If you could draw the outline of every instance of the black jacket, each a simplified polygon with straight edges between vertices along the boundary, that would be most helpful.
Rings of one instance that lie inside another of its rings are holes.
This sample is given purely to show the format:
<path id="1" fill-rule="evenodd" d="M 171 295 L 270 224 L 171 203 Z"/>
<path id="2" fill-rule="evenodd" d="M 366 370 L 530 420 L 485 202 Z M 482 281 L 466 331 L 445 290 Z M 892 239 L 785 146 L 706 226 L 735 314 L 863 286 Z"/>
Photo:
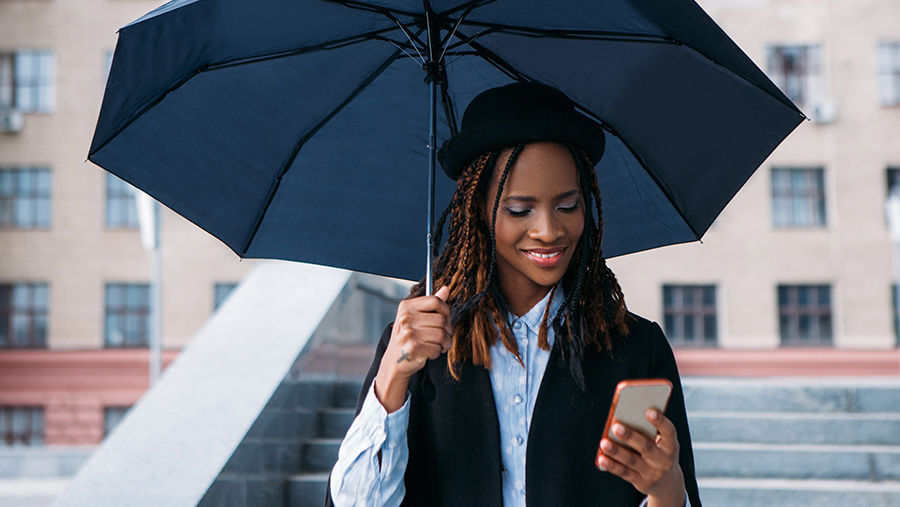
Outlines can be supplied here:
<path id="1" fill-rule="evenodd" d="M 583 363 L 586 391 L 578 388 L 557 348 L 553 348 L 538 394 L 529 430 L 526 460 L 526 504 L 530 507 L 561 506 L 637 506 L 644 496 L 625 481 L 609 473 L 598 471 L 593 463 L 616 385 L 623 379 L 665 377 L 673 383 L 674 388 L 666 413 L 677 429 L 680 446 L 680 461 L 692 507 L 701 507 L 697 486 L 683 393 L 673 353 L 658 324 L 634 316 L 628 337 L 615 338 L 612 352 L 589 352 Z M 459 382 L 449 375 L 444 354 L 439 360 L 430 361 L 410 381 L 409 458 L 405 478 L 406 494 L 403 506 L 502 507 L 500 437 L 498 419 L 488 370 L 468 363 L 461 368 Z M 358 402 L 357 415 L 378 368 L 390 337 L 391 326 L 387 327 L 379 343 Z M 332 506 L 329 488 L 325 506 Z"/>

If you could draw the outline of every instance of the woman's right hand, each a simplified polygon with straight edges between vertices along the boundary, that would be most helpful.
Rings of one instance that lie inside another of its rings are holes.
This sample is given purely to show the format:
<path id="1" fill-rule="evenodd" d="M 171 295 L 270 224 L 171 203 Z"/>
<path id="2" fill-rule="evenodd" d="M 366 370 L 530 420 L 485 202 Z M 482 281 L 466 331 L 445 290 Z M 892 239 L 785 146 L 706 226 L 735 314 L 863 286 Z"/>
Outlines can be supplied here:
<path id="1" fill-rule="evenodd" d="M 450 323 L 450 307 L 445 303 L 449 295 L 449 290 L 446 286 L 441 288 L 433 295 L 404 300 L 400 303 L 393 327 L 389 344 L 383 356 L 375 381 L 375 394 L 388 413 L 394 412 L 404 405 L 410 377 L 423 368 L 427 360 L 436 359 L 450 348 L 452 344 L 453 327 Z"/>

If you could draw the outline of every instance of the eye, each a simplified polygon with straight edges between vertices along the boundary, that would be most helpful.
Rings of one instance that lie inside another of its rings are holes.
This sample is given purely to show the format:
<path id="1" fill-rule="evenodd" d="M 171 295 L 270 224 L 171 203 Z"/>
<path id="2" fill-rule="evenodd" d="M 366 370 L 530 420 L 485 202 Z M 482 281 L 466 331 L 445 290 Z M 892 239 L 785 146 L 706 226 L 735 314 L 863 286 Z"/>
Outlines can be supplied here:
<path id="1" fill-rule="evenodd" d="M 577 211 L 580 207 L 580 200 L 575 200 L 574 202 L 568 203 L 563 203 L 557 208 L 561 211 L 567 213 Z"/>
<path id="2" fill-rule="evenodd" d="M 504 209 L 512 216 L 515 217 L 522 217 L 528 214 L 530 210 L 530 209 L 507 208 Z"/>

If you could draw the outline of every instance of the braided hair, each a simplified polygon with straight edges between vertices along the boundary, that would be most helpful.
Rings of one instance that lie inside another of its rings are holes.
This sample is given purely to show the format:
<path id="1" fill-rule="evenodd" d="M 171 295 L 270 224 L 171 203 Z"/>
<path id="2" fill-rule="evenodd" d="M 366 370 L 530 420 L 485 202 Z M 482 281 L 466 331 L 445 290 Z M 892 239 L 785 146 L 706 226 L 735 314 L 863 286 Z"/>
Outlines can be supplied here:
<path id="1" fill-rule="evenodd" d="M 451 309 L 451 322 L 454 327 L 453 344 L 448 353 L 448 365 L 452 376 L 458 380 L 458 367 L 466 361 L 491 369 L 490 349 L 499 338 L 507 349 L 522 363 L 517 344 L 507 324 L 509 311 L 497 279 L 497 257 L 494 225 L 505 181 L 526 144 L 519 144 L 511 148 L 484 153 L 467 166 L 459 178 L 457 189 L 435 227 L 435 249 L 439 249 L 444 226 L 449 218 L 448 236 L 442 251 L 435 252 L 434 287 L 449 287 L 448 305 Z M 581 363 L 586 350 L 611 350 L 613 335 L 626 336 L 629 316 L 620 286 L 606 263 L 601 251 L 602 223 L 599 188 L 594 170 L 585 151 L 573 145 L 566 144 L 574 160 L 585 205 L 585 227 L 562 281 L 565 299 L 553 317 L 547 304 L 539 331 L 538 346 L 549 351 L 548 326 L 553 326 L 562 360 L 568 359 L 570 372 L 580 387 L 585 387 Z M 498 161 L 506 151 L 509 156 L 500 174 L 494 203 L 485 203 Z M 425 279 L 411 288 L 410 297 L 424 296 Z M 488 208 L 492 214 L 490 222 L 483 214 Z"/>

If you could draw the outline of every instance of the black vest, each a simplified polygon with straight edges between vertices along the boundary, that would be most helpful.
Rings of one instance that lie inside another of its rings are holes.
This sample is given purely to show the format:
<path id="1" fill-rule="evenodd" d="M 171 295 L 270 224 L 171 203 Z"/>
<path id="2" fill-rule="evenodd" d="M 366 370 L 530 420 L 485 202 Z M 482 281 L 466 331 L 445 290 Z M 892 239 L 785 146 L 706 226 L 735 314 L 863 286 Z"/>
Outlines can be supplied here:
<path id="1" fill-rule="evenodd" d="M 579 389 L 560 356 L 558 348 L 554 347 L 540 386 L 529 430 L 526 459 L 526 503 L 528 507 L 565 506 L 631 507 L 639 504 L 645 496 L 624 480 L 595 468 L 594 460 L 616 384 L 623 379 L 663 377 L 672 381 L 674 388 L 666 414 L 677 428 L 680 446 L 680 461 L 692 507 L 700 507 L 683 394 L 673 353 L 659 326 L 635 316 L 628 336 L 615 339 L 612 352 L 591 352 L 585 355 L 583 366 L 586 390 Z M 449 375 L 444 354 L 439 360 L 430 361 L 410 381 L 409 460 L 405 476 L 406 495 L 402 506 L 429 507 L 502 507 L 500 434 L 498 419 L 488 370 L 467 363 L 460 371 L 460 380 L 456 381 Z M 357 413 L 376 373 L 390 337 L 390 325 L 384 332 L 358 402 Z M 332 505 L 329 493 L 325 506 Z"/>

